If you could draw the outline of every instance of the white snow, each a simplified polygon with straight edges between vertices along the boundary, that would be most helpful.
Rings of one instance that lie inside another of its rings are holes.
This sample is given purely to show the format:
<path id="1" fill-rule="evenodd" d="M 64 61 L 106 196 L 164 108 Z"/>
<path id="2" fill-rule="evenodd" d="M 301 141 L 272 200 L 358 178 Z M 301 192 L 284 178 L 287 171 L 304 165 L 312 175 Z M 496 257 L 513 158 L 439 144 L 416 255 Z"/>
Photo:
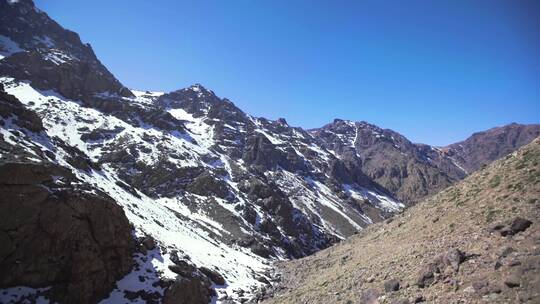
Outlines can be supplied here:
<path id="1" fill-rule="evenodd" d="M 345 192 L 355 199 L 362 200 L 366 199 L 375 204 L 374 206 L 381 209 L 392 212 L 398 211 L 405 207 L 405 205 L 385 195 L 357 186 L 346 184 L 342 184 L 343 188 Z"/>
<path id="2" fill-rule="evenodd" d="M 51 287 L 43 288 L 33 288 L 22 286 L 17 286 L 9 288 L 2 289 L 0 293 L 0 303 L 7 304 L 47 304 L 51 302 L 43 296 L 37 297 L 35 301 L 29 300 L 39 293 L 47 291 Z"/>
<path id="3" fill-rule="evenodd" d="M 254 254 L 248 249 L 234 245 L 227 245 L 213 239 L 209 232 L 220 234 L 226 233 L 219 223 L 202 213 L 198 212 L 193 213 L 182 203 L 181 196 L 167 199 L 153 199 L 139 192 L 137 197 L 115 184 L 119 179 L 116 170 L 105 164 L 100 172 L 93 171 L 89 173 L 72 168 L 77 177 L 107 193 L 122 206 L 128 218 L 135 228 L 137 236 L 148 235 L 152 236 L 165 248 L 175 248 L 188 255 L 196 265 L 216 269 L 226 278 L 227 286 L 215 286 L 219 296 L 226 292 L 233 299 L 238 296 L 233 290 L 242 289 L 248 294 L 252 287 L 263 285 L 254 278 L 268 268 L 268 261 Z M 57 136 L 70 145 L 75 146 L 95 159 L 99 156 L 104 146 L 122 137 L 151 149 L 150 153 L 140 153 L 140 160 L 152 165 L 158 155 L 149 144 L 142 139 L 144 135 L 167 138 L 160 143 L 169 150 L 190 154 L 180 165 L 185 166 L 201 165 L 200 156 L 211 153 L 206 147 L 213 145 L 212 128 L 203 121 L 179 110 L 171 112 L 174 116 L 188 120 L 189 131 L 199 144 L 193 144 L 188 139 L 158 130 L 134 127 L 114 117 L 89 108 L 83 107 L 77 102 L 66 99 L 52 92 L 37 91 L 25 82 L 15 82 L 12 78 L 0 78 L 8 93 L 14 95 L 29 108 L 34 110 L 41 116 L 48 136 Z M 102 127 L 109 129 L 120 127 L 124 129 L 115 138 L 97 143 L 81 141 L 81 127 L 86 127 L 91 130 Z M 137 290 L 143 288 L 137 278 L 137 270 L 118 282 L 119 289 L 113 292 L 103 303 L 115 303 L 121 295 L 121 289 Z M 176 277 L 167 267 L 171 263 L 167 254 L 150 259 L 153 268 L 163 272 L 162 277 Z M 232 212 L 234 206 L 217 199 L 218 203 Z M 57 154 L 61 158 L 65 157 L 66 153 L 60 149 Z M 62 165 L 71 167 L 65 160 L 60 159 Z M 0 128 L 2 134 L 9 132 L 6 128 Z M 184 218 L 177 218 L 177 214 Z"/>
<path id="4" fill-rule="evenodd" d="M 254 254 L 248 249 L 219 241 L 216 237 L 227 236 L 230 232 L 202 209 L 192 208 L 185 203 L 185 198 L 198 205 L 209 204 L 210 198 L 187 193 L 165 198 L 152 198 L 139 191 L 134 195 L 118 185 L 119 171 L 106 163 L 100 171 L 83 172 L 71 167 L 65 159 L 68 153 L 58 148 L 59 162 L 64 166 L 72 168 L 78 178 L 105 192 L 122 206 L 128 219 L 133 225 L 137 236 L 149 235 L 155 238 L 161 248 L 167 248 L 167 253 L 152 251 L 145 256 L 139 255 L 134 259 L 141 267 L 134 270 L 118 282 L 118 287 L 101 304 L 116 303 L 122 299 L 124 290 L 136 291 L 142 289 L 152 292 L 164 292 L 160 288 L 152 287 L 151 281 L 139 282 L 138 277 L 145 268 L 153 269 L 154 273 L 146 274 L 155 279 L 159 276 L 172 278 L 177 276 L 169 270 L 171 250 L 177 250 L 189 256 L 195 265 L 215 269 L 224 276 L 227 282 L 226 286 L 215 286 L 219 297 L 227 293 L 230 299 L 237 300 L 239 295 L 234 290 L 242 289 L 248 294 L 253 287 L 263 285 L 254 278 L 267 270 L 270 261 Z M 137 148 L 136 160 L 149 165 L 157 164 L 161 155 L 168 155 L 168 161 L 180 167 L 191 167 L 222 168 L 229 174 L 224 179 L 231 191 L 235 193 L 237 201 L 233 203 L 219 198 L 212 198 L 212 203 L 218 205 L 236 216 L 241 216 L 234 206 L 250 203 L 242 197 L 237 183 L 232 180 L 231 160 L 225 155 L 219 154 L 210 148 L 215 146 L 213 121 L 206 117 L 195 117 L 183 109 L 167 109 L 171 115 L 185 124 L 188 135 L 156 129 L 146 125 L 136 127 L 118 118 L 84 106 L 80 102 L 67 99 L 51 91 L 40 91 L 33 88 L 26 82 L 17 82 L 10 78 L 0 78 L 8 93 L 14 95 L 27 107 L 37 112 L 42 119 L 46 132 L 50 137 L 57 136 L 67 144 L 76 147 L 94 160 L 99 159 L 109 146 L 121 141 Z M 356 230 L 362 229 L 361 223 L 372 223 L 370 218 L 349 206 L 326 185 L 315 178 L 305 176 L 279 169 L 264 173 L 273 178 L 289 197 L 294 207 L 306 215 L 319 218 L 322 231 L 345 237 L 338 224 L 324 220 L 321 210 L 329 208 Z M 383 195 L 352 185 L 344 185 L 344 190 L 354 198 L 367 198 L 375 202 L 379 208 L 391 211 L 399 210 L 403 205 Z M 297 131 L 290 135 L 274 135 L 257 119 L 249 117 L 255 125 L 255 131 L 264 135 L 274 144 L 283 149 L 288 145 L 291 137 L 305 137 Z M 331 158 L 332 152 L 306 140 L 290 146 L 301 156 L 299 150 L 307 148 L 315 152 L 324 160 Z M 96 129 L 113 130 L 117 129 L 122 131 L 112 132 L 111 138 L 92 141 L 80 139 L 83 134 Z M 132 90 L 136 97 L 132 101 L 149 104 L 164 93 Z M 245 233 L 254 233 L 246 229 L 255 229 L 263 216 L 262 210 L 254 204 L 250 204 L 257 213 L 255 228 L 251 226 L 240 227 Z M 242 131 L 247 126 L 231 123 L 224 126 L 229 130 Z M 6 124 L 0 130 L 3 135 L 11 135 L 10 125 Z M 236 164 L 242 170 L 247 170 L 246 165 L 239 160 Z M 174 152 L 183 155 L 182 159 L 171 157 Z M 48 149 L 45 143 L 41 149 Z M 211 161 L 204 161 L 210 157 Z"/>
<path id="5" fill-rule="evenodd" d="M 129 90 L 136 96 L 135 100 L 144 104 L 151 104 L 159 97 L 165 94 L 163 93 L 165 92 L 153 91 L 143 91 L 131 89 Z"/>
<path id="6" fill-rule="evenodd" d="M 43 57 L 45 60 L 50 61 L 57 65 L 60 65 L 69 61 L 75 60 L 76 58 L 60 50 L 56 49 L 50 49 Z"/>
<path id="7" fill-rule="evenodd" d="M 194 138 L 199 145 L 207 149 L 214 145 L 215 143 L 213 139 L 214 131 L 214 126 L 210 125 L 206 123 L 204 118 L 196 118 L 191 114 L 187 112 L 183 109 L 169 109 L 169 113 L 176 118 L 187 122 L 185 125 L 188 130 L 190 135 Z"/>

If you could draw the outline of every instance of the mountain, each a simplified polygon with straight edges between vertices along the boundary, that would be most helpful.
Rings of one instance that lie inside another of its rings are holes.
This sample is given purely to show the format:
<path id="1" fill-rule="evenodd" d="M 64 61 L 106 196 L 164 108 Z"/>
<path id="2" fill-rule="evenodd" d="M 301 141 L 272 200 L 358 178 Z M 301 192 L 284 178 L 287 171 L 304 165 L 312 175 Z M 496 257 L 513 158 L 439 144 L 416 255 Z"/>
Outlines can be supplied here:
<path id="1" fill-rule="evenodd" d="M 276 294 L 265 303 L 492 303 L 538 303 L 540 299 L 540 258 L 538 245 L 540 238 L 540 138 L 485 168 L 477 171 L 459 183 L 446 189 L 387 221 L 375 224 L 358 234 L 334 246 L 302 259 L 281 263 L 279 267 L 282 283 L 276 290 Z"/>
<path id="2" fill-rule="evenodd" d="M 246 300 L 270 279 L 265 273 L 271 261 L 309 255 L 359 231 L 371 223 L 383 220 L 404 207 L 390 193 L 363 174 L 355 161 L 343 161 L 319 145 L 317 139 L 302 129 L 289 126 L 284 119 L 275 121 L 253 117 L 241 111 L 230 101 L 199 85 L 167 93 L 130 90 L 121 84 L 97 59 L 90 45 L 82 43 L 77 34 L 64 29 L 27 0 L 0 1 L 1 43 L 0 77 L 2 104 L 0 165 L 4 178 L 0 188 L 4 198 L 40 190 L 38 197 L 23 204 L 18 200 L 0 200 L 1 214 L 17 214 L 17 219 L 46 210 L 53 226 L 45 225 L 40 218 L 7 222 L 2 238 L 9 243 L 1 261 L 0 282 L 4 298 L 14 302 L 26 297 L 45 297 L 62 302 L 92 303 L 103 298 L 102 303 L 112 303 L 121 298 L 168 299 L 183 297 L 185 301 L 208 302 L 213 296 L 222 302 Z M 49 210 L 48 205 L 60 201 L 68 208 L 79 200 L 96 207 L 94 211 L 82 206 L 64 214 L 63 209 Z M 40 269 L 38 254 L 51 261 L 50 268 Z M 14 185 L 8 177 L 20 173 L 24 175 Z M 192 286 L 201 286 L 188 295 L 179 291 Z M 98 226 L 113 235 L 98 233 Z M 89 239 L 84 245 L 78 238 Z"/>
<path id="3" fill-rule="evenodd" d="M 362 171 L 376 182 L 390 191 L 400 200 L 410 205 L 422 198 L 443 189 L 465 177 L 467 173 L 456 165 L 449 157 L 445 157 L 439 150 L 431 146 L 414 144 L 402 135 L 389 129 L 384 129 L 365 122 L 354 122 L 336 119 L 334 122 L 321 128 L 309 131 L 322 142 L 323 146 L 345 159 L 354 158 L 360 162 Z"/>
<path id="4" fill-rule="evenodd" d="M 482 166 L 510 153 L 533 140 L 540 135 L 540 125 L 523 125 L 513 124 L 488 130 L 484 132 L 476 133 L 466 140 L 446 147 L 435 147 L 423 144 L 416 144 L 411 142 L 401 134 L 388 129 L 384 129 L 366 122 L 354 122 L 337 119 L 333 122 L 318 129 L 309 130 L 311 134 L 321 141 L 321 145 L 342 159 L 356 159 L 359 163 L 363 173 L 388 190 L 397 198 L 405 204 L 410 205 L 451 185 L 462 179 Z"/>
<path id="5" fill-rule="evenodd" d="M 470 137 L 464 141 L 460 142 L 441 148 L 447 156 L 454 158 L 458 164 L 468 172 L 472 172 L 478 170 L 481 166 L 486 165 L 493 161 L 509 154 L 524 145 L 529 143 L 540 135 L 540 125 L 536 124 L 530 125 L 525 125 L 513 123 L 508 125 L 494 128 L 481 132 L 475 133 Z"/>
<path id="6" fill-rule="evenodd" d="M 233 303 L 258 300 L 272 282 L 272 263 L 313 254 L 392 216 L 420 197 L 432 194 L 464 177 L 467 173 L 456 164 L 461 157 L 448 156 L 449 151 L 411 143 L 401 135 L 369 124 L 338 121 L 320 130 L 307 131 L 290 125 L 284 119 L 270 120 L 249 115 L 228 100 L 199 84 L 166 93 L 128 89 L 98 60 L 90 45 L 82 42 L 77 34 L 65 29 L 36 7 L 31 0 L 0 0 L 0 242 L 0 301 L 8 303 L 50 301 L 64 303 L 116 303 L 120 302 L 175 303 Z M 355 148 L 370 144 L 373 148 L 364 150 Z"/>

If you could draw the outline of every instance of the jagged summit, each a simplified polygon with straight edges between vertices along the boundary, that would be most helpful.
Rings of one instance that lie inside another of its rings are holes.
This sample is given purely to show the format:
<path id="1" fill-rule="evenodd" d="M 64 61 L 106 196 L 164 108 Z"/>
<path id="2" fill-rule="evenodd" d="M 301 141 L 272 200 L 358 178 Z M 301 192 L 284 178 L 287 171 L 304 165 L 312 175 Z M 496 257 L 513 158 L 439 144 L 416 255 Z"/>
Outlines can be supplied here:
<path id="1" fill-rule="evenodd" d="M 413 143 L 401 134 L 389 129 L 384 129 L 364 121 L 356 122 L 348 120 L 337 119 L 321 128 L 309 130 L 311 134 L 318 138 L 326 148 L 345 158 L 358 157 L 362 163 L 362 171 L 376 182 L 392 192 L 403 202 L 412 203 L 439 191 L 461 179 L 481 166 L 511 152 L 523 145 L 531 141 L 540 134 L 540 125 L 526 125 L 512 124 L 473 134 L 470 138 L 465 141 L 445 147 L 434 147 L 429 145 Z"/>
<path id="2" fill-rule="evenodd" d="M 357 159 L 361 164 L 362 172 L 386 189 L 395 194 L 397 198 L 406 203 L 411 204 L 428 195 L 434 193 L 467 175 L 460 168 L 453 164 L 453 160 L 441 154 L 436 150 L 429 146 L 414 144 L 402 135 L 392 130 L 382 128 L 364 121 L 359 122 L 337 119 L 333 122 L 318 129 L 309 130 L 311 134 L 317 138 L 325 147 L 338 155 L 343 159 Z"/>
<path id="3" fill-rule="evenodd" d="M 6 95 L 21 106 L 1 110 L 0 171 L 13 169 L 13 159 L 39 167 L 40 178 L 26 177 L 29 189 L 66 181 L 83 185 L 87 191 L 108 196 L 122 211 L 106 221 L 125 216 L 134 230 L 134 244 L 144 242 L 146 250 L 138 249 L 135 258 L 124 254 L 116 260 L 132 262 L 135 268 L 123 264 L 113 273 L 97 262 L 78 276 L 59 277 L 80 270 L 72 263 L 59 263 L 57 270 L 48 267 L 38 280 L 31 282 L 31 273 L 20 272 L 18 278 L 12 278 L 8 272 L 0 272 L 1 296 L 17 293 L 14 285 L 50 288 L 49 297 L 61 302 L 94 303 L 96 293 L 108 304 L 126 300 L 125 295 L 137 291 L 148 297 L 167 298 L 177 294 L 179 290 L 193 290 L 196 297 L 210 301 L 214 288 L 218 302 L 237 302 L 257 297 L 256 290 L 271 279 L 266 273 L 269 262 L 309 255 L 401 210 L 404 206 L 385 189 L 374 183 L 361 172 L 356 162 L 344 162 L 319 144 L 318 140 L 303 129 L 291 127 L 283 120 L 273 121 L 248 115 L 232 103 L 200 85 L 166 93 L 131 90 L 125 88 L 91 53 L 81 57 L 77 52 L 87 49 L 79 40 L 43 14 L 16 7 L 0 11 L 0 19 L 20 18 L 18 23 L 2 23 L 3 47 L 12 42 L 23 51 L 7 53 L 0 61 L 0 82 Z M 31 251 L 35 243 L 25 243 L 26 231 L 21 231 L 14 239 L 15 257 Z M 66 246 L 75 246 L 67 231 L 59 230 L 43 242 L 46 247 L 55 239 L 66 239 Z M 29 255 L 17 264 L 5 259 L 1 269 L 11 269 L 20 265 L 30 269 L 35 256 Z M 33 35 L 50 38 L 55 45 L 45 49 L 39 44 L 24 44 Z M 33 210 L 49 199 L 47 194 L 43 200 L 33 200 L 20 211 Z M 85 291 L 70 289 L 69 281 L 79 280 Z M 19 109 L 26 109 L 37 122 L 31 124 L 19 116 L 30 115 Z M 91 234 L 92 227 L 81 225 L 80 234 Z M 98 239 L 92 248 L 113 254 L 100 246 Z M 25 28 L 23 36 L 14 35 L 18 27 Z M 37 221 L 28 223 L 31 229 L 39 229 Z M 200 290 L 186 287 L 183 283 L 201 286 Z M 46 292 L 41 289 L 28 289 L 32 294 Z M 103 204 L 103 200 L 92 197 L 96 204 Z M 40 31 L 35 33 L 30 29 L 39 25 Z M 75 49 L 62 46 L 76 43 Z M 132 230 L 122 225 L 120 231 Z M 106 283 L 94 285 L 95 279 Z M 62 222 L 68 225 L 81 223 Z M 55 176 L 65 176 L 58 181 Z M 53 252 L 41 252 L 46 256 Z"/>
<path id="4" fill-rule="evenodd" d="M 95 55 L 90 45 L 82 43 L 78 34 L 65 29 L 40 10 L 36 10 L 32 1 L 21 1 L 14 3 L 0 0 L 0 41 L 8 42 L 10 52 L 3 51 L 7 57 L 2 59 L 2 74 L 9 74 L 18 78 L 31 81 L 32 85 L 42 90 L 56 89 L 62 95 L 71 99 L 80 99 L 88 101 L 98 94 L 116 94 L 126 97 L 134 97 L 130 90 L 123 86 L 101 63 Z"/>
<path id="5" fill-rule="evenodd" d="M 467 173 L 454 165 L 452 157 L 432 147 L 415 145 L 397 133 L 360 122 L 340 121 L 312 131 L 289 126 L 284 119 L 271 120 L 248 115 L 231 102 L 198 84 L 168 93 L 126 89 L 99 61 L 89 46 L 81 42 L 77 34 L 67 31 L 27 1 L 10 4 L 0 1 L 0 196 L 14 198 L 0 201 L 0 227 L 0 239 L 7 245 L 0 250 L 0 302 L 19 302 L 40 296 L 62 303 L 121 303 L 144 298 L 148 302 L 233 303 L 257 300 L 273 278 L 268 271 L 272 262 L 306 256 L 328 247 L 400 212 L 408 204 L 464 177 Z M 44 223 L 31 215 L 42 213 L 48 221 Z M 42 267 L 37 261 L 47 261 L 47 267 Z M 27 220 L 20 230 L 19 219 Z M 81 246 L 79 236 L 87 236 Z M 83 202 L 72 209 L 72 202 Z M 17 216 L 10 217 L 16 208 Z"/>
<path id="6" fill-rule="evenodd" d="M 187 88 L 188 89 L 198 92 L 198 91 L 202 91 L 211 92 L 213 95 L 213 92 L 209 90 L 207 90 L 204 86 L 199 83 L 197 83 L 192 85 Z"/>

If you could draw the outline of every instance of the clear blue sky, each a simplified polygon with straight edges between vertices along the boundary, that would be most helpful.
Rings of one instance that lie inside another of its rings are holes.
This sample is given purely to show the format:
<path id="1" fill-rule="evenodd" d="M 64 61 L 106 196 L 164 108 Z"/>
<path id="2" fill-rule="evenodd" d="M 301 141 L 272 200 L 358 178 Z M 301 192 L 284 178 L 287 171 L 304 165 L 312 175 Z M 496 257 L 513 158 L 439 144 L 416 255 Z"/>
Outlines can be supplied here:
<path id="1" fill-rule="evenodd" d="M 291 125 L 309 128 L 319 127 L 335 118 L 366 121 L 398 131 L 414 141 L 437 145 L 443 145 L 464 139 L 473 132 L 512 122 L 540 123 L 540 1 L 505 0 L 389 1 L 271 1 L 253 0 L 231 1 L 178 1 L 102 0 L 82 1 L 60 0 L 37 0 L 36 4 L 65 27 L 79 33 L 83 41 L 90 43 L 101 60 L 127 87 L 148 90 L 171 91 L 199 82 L 222 97 L 227 97 L 249 114 L 275 119 L 283 116 Z"/>

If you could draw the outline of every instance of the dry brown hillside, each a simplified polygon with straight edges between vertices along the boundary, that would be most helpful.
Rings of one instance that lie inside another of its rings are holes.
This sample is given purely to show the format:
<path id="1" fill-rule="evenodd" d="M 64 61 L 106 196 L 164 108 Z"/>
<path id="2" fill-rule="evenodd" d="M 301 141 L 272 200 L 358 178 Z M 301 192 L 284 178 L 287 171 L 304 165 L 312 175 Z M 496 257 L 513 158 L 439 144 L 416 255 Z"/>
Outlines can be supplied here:
<path id="1" fill-rule="evenodd" d="M 540 303 L 540 226 L 538 222 L 540 210 L 540 137 L 530 144 L 477 172 L 458 184 L 447 189 L 385 222 L 373 225 L 362 232 L 341 243 L 303 259 L 286 262 L 278 265 L 282 283 L 266 303 L 482 303 Z"/>

